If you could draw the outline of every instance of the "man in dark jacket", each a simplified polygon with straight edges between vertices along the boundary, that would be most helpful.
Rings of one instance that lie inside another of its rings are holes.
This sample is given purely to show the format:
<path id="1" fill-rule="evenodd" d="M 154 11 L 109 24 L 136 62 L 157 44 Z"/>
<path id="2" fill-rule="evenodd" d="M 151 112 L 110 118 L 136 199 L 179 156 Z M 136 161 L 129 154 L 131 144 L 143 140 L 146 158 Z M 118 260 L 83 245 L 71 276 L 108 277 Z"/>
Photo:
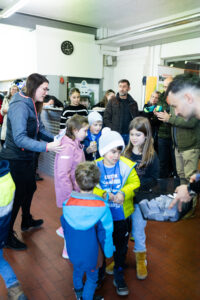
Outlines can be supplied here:
<path id="1" fill-rule="evenodd" d="M 132 98 L 128 92 L 130 89 L 130 84 L 128 80 L 124 79 L 123 79 L 118 82 L 118 92 L 116 96 L 117 97 L 112 98 L 108 103 L 104 113 L 104 126 L 112 128 L 111 129 L 111 130 L 119 132 L 122 136 L 126 145 L 128 144 L 129 138 L 129 125 L 132 120 L 139 115 L 137 102 Z"/>

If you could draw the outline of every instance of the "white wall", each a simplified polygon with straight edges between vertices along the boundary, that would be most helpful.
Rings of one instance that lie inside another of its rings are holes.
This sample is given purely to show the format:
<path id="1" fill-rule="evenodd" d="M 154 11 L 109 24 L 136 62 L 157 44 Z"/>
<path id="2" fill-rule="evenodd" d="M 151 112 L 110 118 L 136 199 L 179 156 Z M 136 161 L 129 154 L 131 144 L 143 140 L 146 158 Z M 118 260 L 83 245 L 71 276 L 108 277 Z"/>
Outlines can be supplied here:
<path id="1" fill-rule="evenodd" d="M 47 27 L 37 26 L 36 30 L 31 32 L 28 30 L 23 28 L 0 24 L 1 45 L 0 50 L 1 63 L 0 68 L 0 82 L 1 89 L 5 90 L 10 83 L 4 81 L 8 80 L 12 81 L 17 78 L 26 77 L 32 73 L 37 72 L 46 75 L 56 75 L 92 78 L 102 78 L 103 68 L 103 56 L 100 50 L 100 46 L 95 44 L 94 35 L 63 30 Z M 65 40 L 70 40 L 74 45 L 74 53 L 68 56 L 63 54 L 61 51 L 61 43 Z"/>
<path id="2" fill-rule="evenodd" d="M 162 45 L 161 52 L 161 58 L 166 58 L 182 56 L 193 55 L 200 55 L 200 38 L 196 38 L 194 39 L 190 39 L 182 41 L 170 43 Z"/>
<path id="3" fill-rule="evenodd" d="M 12 26 L 8 25 L 4 25 L 0 24 L 0 35 L 1 39 L 0 54 L 1 61 L 0 68 L 0 80 L 7 80 L 14 79 L 22 77 L 25 77 L 31 73 L 35 72 L 36 68 L 35 33 L 22 28 Z"/>
<path id="4" fill-rule="evenodd" d="M 143 95 L 142 80 L 143 76 L 158 76 L 158 65 L 162 64 L 163 60 L 171 57 L 172 58 L 184 56 L 200 56 L 200 38 L 195 39 L 190 39 L 166 44 L 140 48 L 124 51 L 115 51 L 117 52 L 113 55 L 117 55 L 117 66 L 112 68 L 104 67 L 104 74 L 103 89 L 104 91 L 109 88 L 113 88 L 117 92 L 117 83 L 120 79 L 124 78 L 129 80 L 131 84 L 131 88 L 130 93 L 137 102 L 138 102 L 139 108 L 142 108 L 142 99 Z"/>
<path id="5" fill-rule="evenodd" d="M 102 78 L 103 62 L 102 53 L 101 55 L 100 46 L 95 44 L 94 36 L 89 34 L 81 33 L 58 29 L 40 26 L 37 26 L 36 31 L 37 60 L 37 70 L 39 73 L 51 75 L 58 75 L 78 77 Z M 74 52 L 70 55 L 66 55 L 61 52 L 61 43 L 66 40 L 68 40 L 72 42 L 74 46 Z"/>
<path id="6" fill-rule="evenodd" d="M 140 108 L 142 101 L 142 77 L 150 73 L 150 67 L 151 69 L 150 62 L 150 51 L 149 47 L 144 47 L 144 48 L 127 51 L 123 51 L 116 53 L 117 57 L 117 67 L 104 67 L 104 71 L 103 88 L 104 91 L 111 88 L 118 92 L 118 81 L 121 79 L 129 79 L 131 88 L 130 93 L 132 97 L 136 100 Z"/>

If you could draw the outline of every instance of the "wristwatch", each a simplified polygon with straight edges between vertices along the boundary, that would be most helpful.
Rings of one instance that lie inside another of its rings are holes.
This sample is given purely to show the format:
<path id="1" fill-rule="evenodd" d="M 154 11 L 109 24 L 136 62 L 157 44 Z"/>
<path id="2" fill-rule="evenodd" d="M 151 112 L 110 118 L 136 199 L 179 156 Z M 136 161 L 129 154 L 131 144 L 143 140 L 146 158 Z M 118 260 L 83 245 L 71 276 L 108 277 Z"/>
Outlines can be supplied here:
<path id="1" fill-rule="evenodd" d="M 188 192 L 190 196 L 192 196 L 196 195 L 196 192 L 192 190 L 190 184 L 188 184 L 187 187 Z"/>

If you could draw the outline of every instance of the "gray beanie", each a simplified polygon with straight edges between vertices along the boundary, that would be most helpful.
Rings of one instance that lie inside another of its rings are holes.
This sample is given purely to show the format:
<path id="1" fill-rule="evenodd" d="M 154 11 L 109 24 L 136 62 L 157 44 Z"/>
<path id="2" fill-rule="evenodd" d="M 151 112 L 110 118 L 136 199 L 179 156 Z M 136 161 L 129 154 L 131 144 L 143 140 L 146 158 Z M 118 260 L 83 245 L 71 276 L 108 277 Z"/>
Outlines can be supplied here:
<path id="1" fill-rule="evenodd" d="M 114 148 L 121 146 L 123 147 L 122 153 L 124 151 L 125 147 L 124 141 L 122 137 L 119 133 L 115 131 L 111 131 L 111 129 L 107 127 L 106 127 L 102 129 L 102 134 L 99 140 L 99 150 L 100 156 L 104 156 L 104 154 L 105 154 Z"/>
<path id="2" fill-rule="evenodd" d="M 102 118 L 101 114 L 97 113 L 99 112 L 94 111 L 90 113 L 89 112 L 88 119 L 89 125 L 92 125 L 93 123 L 98 121 L 103 122 L 103 118 Z"/>

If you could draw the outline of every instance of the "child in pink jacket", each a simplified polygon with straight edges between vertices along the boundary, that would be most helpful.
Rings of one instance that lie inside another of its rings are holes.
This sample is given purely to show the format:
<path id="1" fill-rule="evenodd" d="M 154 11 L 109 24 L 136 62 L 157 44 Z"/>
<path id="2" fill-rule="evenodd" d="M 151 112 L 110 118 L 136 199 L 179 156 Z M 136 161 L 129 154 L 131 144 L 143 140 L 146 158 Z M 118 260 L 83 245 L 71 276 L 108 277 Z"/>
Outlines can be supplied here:
<path id="1" fill-rule="evenodd" d="M 78 187 L 75 180 L 75 169 L 77 165 L 81 162 L 85 161 L 85 158 L 82 145 L 79 143 L 84 140 L 87 135 L 87 131 L 89 126 L 87 118 L 76 114 L 67 121 L 66 128 L 66 134 L 61 141 L 61 145 L 63 145 L 63 149 L 55 156 L 54 169 L 54 180 L 56 196 L 56 202 L 58 207 L 61 208 L 63 203 L 70 195 L 73 190 L 79 191 Z M 66 247 L 64 244 L 63 255 L 62 253 L 63 258 L 68 258 Z M 64 237 L 61 226 L 56 232 L 60 236 Z"/>

